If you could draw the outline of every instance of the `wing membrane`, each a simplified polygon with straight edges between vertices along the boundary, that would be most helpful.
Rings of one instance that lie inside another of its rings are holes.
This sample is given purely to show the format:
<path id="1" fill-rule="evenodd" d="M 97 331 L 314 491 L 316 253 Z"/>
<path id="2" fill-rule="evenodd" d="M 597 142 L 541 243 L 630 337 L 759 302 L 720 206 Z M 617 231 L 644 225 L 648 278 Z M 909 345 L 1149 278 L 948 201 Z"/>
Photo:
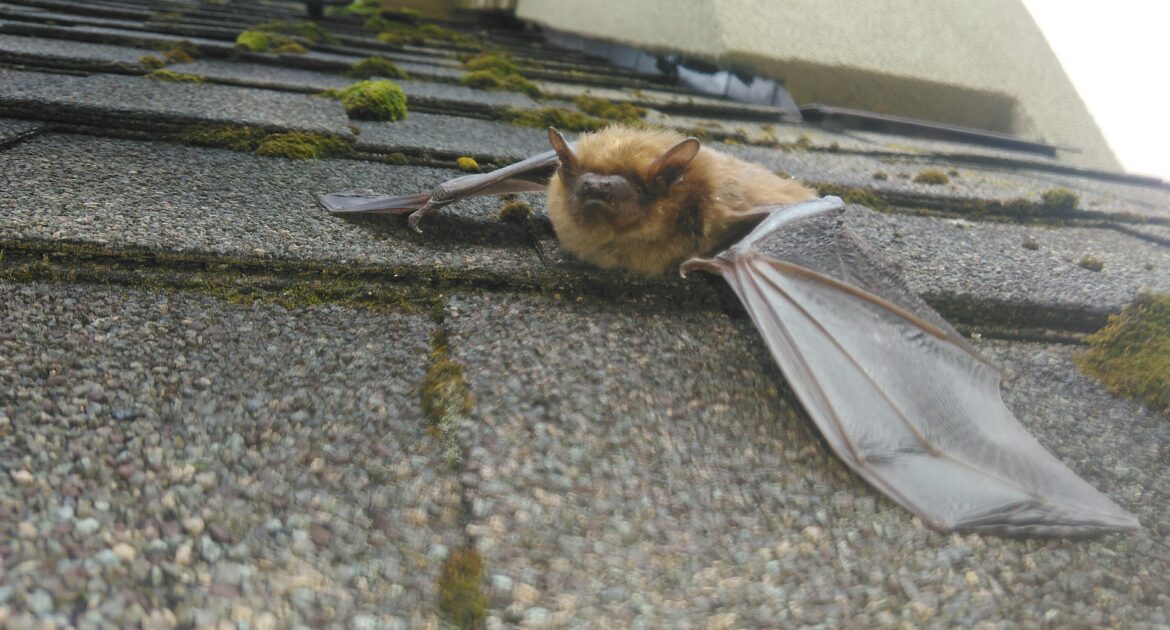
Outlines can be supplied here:
<path id="1" fill-rule="evenodd" d="M 792 259 L 844 260 L 857 265 L 857 249 L 836 217 L 840 207 L 821 203 L 821 211 L 784 219 L 770 219 L 737 246 L 720 255 L 718 264 L 709 265 L 724 275 L 743 302 L 787 380 L 836 454 L 864 479 L 936 528 L 997 532 L 1015 535 L 1082 535 L 1137 528 L 1136 519 L 1072 472 L 1038 443 L 1003 404 L 999 389 L 999 373 L 950 330 L 927 323 L 940 318 L 899 294 L 894 301 L 822 272 L 761 253 L 763 238 L 817 221 L 819 234 L 809 247 L 829 250 L 790 255 Z"/>

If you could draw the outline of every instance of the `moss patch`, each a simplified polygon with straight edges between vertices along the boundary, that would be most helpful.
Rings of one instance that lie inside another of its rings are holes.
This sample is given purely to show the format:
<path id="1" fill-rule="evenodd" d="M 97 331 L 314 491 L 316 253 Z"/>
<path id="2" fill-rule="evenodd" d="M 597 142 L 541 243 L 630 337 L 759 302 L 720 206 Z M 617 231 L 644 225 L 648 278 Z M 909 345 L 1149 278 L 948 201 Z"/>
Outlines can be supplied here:
<path id="1" fill-rule="evenodd" d="M 461 78 L 460 83 L 465 86 L 479 89 L 503 91 L 511 91 L 523 93 L 533 98 L 540 98 L 542 95 L 538 87 L 520 73 L 516 65 L 504 55 L 497 53 L 487 53 L 464 61 L 464 68 L 469 71 Z"/>
<path id="2" fill-rule="evenodd" d="M 332 89 L 322 93 L 327 97 L 340 99 L 349 117 L 357 119 L 391 121 L 401 120 L 407 116 L 406 97 L 400 86 L 388 80 L 364 80 L 340 90 Z"/>
<path id="3" fill-rule="evenodd" d="M 367 19 L 363 25 L 367 30 L 378 31 L 377 39 L 383 43 L 425 45 L 434 41 L 470 45 L 474 43 L 474 39 L 458 31 L 435 24 L 419 24 L 387 18 L 384 12 Z"/>
<path id="4" fill-rule="evenodd" d="M 442 442 L 444 460 L 453 467 L 457 467 L 463 458 L 454 435 L 460 419 L 470 413 L 472 408 L 472 398 L 470 389 L 465 381 L 463 366 L 449 358 L 448 338 L 445 329 L 440 328 L 432 336 L 431 364 L 424 377 L 421 388 L 421 405 L 424 412 L 431 421 L 434 432 Z"/>
<path id="5" fill-rule="evenodd" d="M 272 44 L 272 40 L 267 33 L 256 30 L 245 30 L 238 35 L 235 42 L 235 47 L 241 49 L 248 50 L 254 52 L 266 52 Z"/>
<path id="6" fill-rule="evenodd" d="M 496 91 L 511 91 L 525 94 L 532 98 L 540 98 L 542 94 L 539 87 L 526 78 L 518 74 L 502 75 L 490 70 L 480 70 L 465 74 L 460 80 L 461 85 L 477 89 Z"/>
<path id="7" fill-rule="evenodd" d="M 1044 192 L 1041 196 L 1040 208 L 1043 214 L 1056 215 L 1069 214 L 1075 212 L 1079 209 L 1080 198 L 1077 193 L 1064 189 L 1057 188 Z"/>
<path id="8" fill-rule="evenodd" d="M 298 23 L 290 22 L 271 22 L 243 31 L 236 38 L 236 48 L 257 52 L 271 52 L 279 54 L 300 54 L 306 52 L 311 44 L 321 41 L 337 41 L 311 22 Z M 302 30 L 312 36 L 303 35 Z M 330 39 L 314 39 L 325 37 Z M 297 26 L 302 24 L 310 26 Z M 290 31 L 290 34 L 282 31 Z"/>
<path id="9" fill-rule="evenodd" d="M 584 113 L 601 118 L 625 123 L 629 125 L 639 125 L 647 113 L 646 109 L 631 103 L 614 103 L 606 99 L 582 95 L 574 99 L 574 104 Z"/>
<path id="10" fill-rule="evenodd" d="M 349 156 L 353 151 L 351 145 L 343 139 L 333 136 L 300 132 L 274 133 L 250 127 L 193 125 L 178 133 L 176 139 L 184 144 L 221 148 L 273 157 L 283 157 L 293 159 L 314 159 Z"/>
<path id="11" fill-rule="evenodd" d="M 157 69 L 145 75 L 146 78 L 164 81 L 176 82 L 199 83 L 205 82 L 205 77 L 197 74 L 181 73 L 163 69 Z"/>
<path id="12" fill-rule="evenodd" d="M 530 204 L 518 198 L 511 196 L 507 196 L 503 198 L 501 206 L 497 216 L 502 221 L 510 223 L 523 223 L 532 213 L 532 209 Z"/>
<path id="13" fill-rule="evenodd" d="M 439 607 L 443 617 L 447 622 L 459 628 L 478 628 L 482 626 L 488 607 L 488 602 L 483 586 L 485 571 L 483 559 L 476 550 L 468 548 L 454 551 L 443 564 L 437 584 L 439 591 Z"/>
<path id="14" fill-rule="evenodd" d="M 355 0 L 349 4 L 343 7 L 329 7 L 331 15 L 368 15 L 377 13 L 383 10 L 379 0 Z"/>
<path id="15" fill-rule="evenodd" d="M 1077 264 L 1078 266 L 1093 272 L 1099 272 L 1103 270 L 1104 264 L 1100 259 L 1092 255 L 1087 255 L 1080 260 Z"/>
<path id="16" fill-rule="evenodd" d="M 271 52 L 278 54 L 305 54 L 308 50 L 306 47 L 296 42 L 288 42 L 272 49 Z"/>
<path id="17" fill-rule="evenodd" d="M 921 172 L 913 178 L 913 182 L 918 183 L 932 185 L 943 185 L 949 183 L 949 178 L 947 174 L 938 170 L 928 169 Z"/>
<path id="18" fill-rule="evenodd" d="M 876 210 L 885 211 L 890 208 L 890 204 L 879 195 L 868 189 L 822 183 L 812 185 L 821 196 L 831 195 L 840 197 L 845 203 L 863 205 Z"/>
<path id="19" fill-rule="evenodd" d="M 500 75 L 520 74 L 517 66 L 505 55 L 497 53 L 485 53 L 467 60 L 463 62 L 464 68 L 469 71 L 492 71 Z"/>
<path id="20" fill-rule="evenodd" d="M 1066 218 L 1074 216 L 1080 211 L 1079 207 L 1080 199 L 1076 193 L 1068 190 L 1057 188 L 1042 193 L 1039 202 L 1023 198 L 1012 199 L 1001 204 L 1002 213 L 1019 219 L 1042 218 Z"/>
<path id="21" fill-rule="evenodd" d="M 1116 315 L 1110 316 L 1108 324 L 1086 339 L 1090 349 L 1076 357 L 1076 362 L 1083 371 L 1102 381 L 1108 390 L 1116 394 L 1140 398 L 1154 410 L 1165 415 L 1170 415 L 1170 295 L 1146 293 L 1140 296 Z"/>
<path id="22" fill-rule="evenodd" d="M 609 126 L 612 121 L 590 116 L 581 112 L 564 108 L 547 107 L 532 109 L 525 109 L 506 107 L 501 110 L 502 118 L 514 125 L 544 129 L 551 126 L 563 131 L 595 131 Z"/>
<path id="23" fill-rule="evenodd" d="M 169 63 L 189 63 L 194 62 L 195 58 L 191 52 L 181 48 L 173 48 L 164 52 L 164 56 Z"/>
<path id="24" fill-rule="evenodd" d="M 224 148 L 245 152 L 254 151 L 268 134 L 262 130 L 243 126 L 223 126 L 194 125 L 183 129 L 176 137 L 180 142 L 197 146 Z"/>
<path id="25" fill-rule="evenodd" d="M 166 62 L 158 57 L 153 55 L 147 55 L 140 57 L 139 64 L 144 68 L 151 70 L 156 70 L 165 67 Z"/>
<path id="26" fill-rule="evenodd" d="M 298 37 L 314 43 L 338 43 L 337 38 L 324 30 L 320 25 L 310 21 L 273 21 L 256 26 L 253 30 Z"/>
<path id="27" fill-rule="evenodd" d="M 299 132 L 269 134 L 263 139 L 255 150 L 255 154 L 263 156 L 276 157 L 282 157 L 292 159 L 318 159 L 348 155 L 352 150 L 348 143 L 337 137 Z"/>
<path id="28" fill-rule="evenodd" d="M 389 60 L 381 57 L 368 57 L 353 64 L 345 74 L 351 78 L 362 79 L 368 79 L 376 77 L 391 79 L 408 79 L 408 74 Z"/>

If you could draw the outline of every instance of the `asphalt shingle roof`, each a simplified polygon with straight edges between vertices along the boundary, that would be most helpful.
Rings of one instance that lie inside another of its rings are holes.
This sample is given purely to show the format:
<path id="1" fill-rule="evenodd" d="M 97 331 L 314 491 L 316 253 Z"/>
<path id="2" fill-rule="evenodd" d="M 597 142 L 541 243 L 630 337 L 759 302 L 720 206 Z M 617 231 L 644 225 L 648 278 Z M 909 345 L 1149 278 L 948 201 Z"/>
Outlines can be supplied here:
<path id="1" fill-rule="evenodd" d="M 821 624 L 1170 626 L 1170 422 L 1135 401 L 1114 398 L 1074 366 L 1075 340 L 1145 290 L 1170 292 L 1170 189 L 1163 183 L 1075 168 L 1053 158 L 943 141 L 761 121 L 761 108 L 693 95 L 549 46 L 537 34 L 461 26 L 529 66 L 552 100 L 460 87 L 459 45 L 379 43 L 357 23 L 334 19 L 323 24 L 342 40 L 300 56 L 240 53 L 233 35 L 263 21 L 300 18 L 301 3 L 4 0 L 0 7 L 0 627 L 62 626 L 433 627 L 444 622 L 442 566 L 464 548 L 483 559 L 487 625 L 732 628 Z M 526 196 L 535 214 L 517 223 L 498 219 L 499 199 L 477 199 L 447 209 L 415 236 L 399 218 L 336 219 L 314 206 L 313 194 L 355 188 L 414 193 L 456 176 L 457 156 L 500 165 L 546 149 L 545 132 L 500 121 L 502 109 L 554 105 L 586 92 L 648 106 L 650 122 L 707 132 L 719 148 L 817 185 L 859 192 L 846 217 L 849 226 L 897 267 L 905 279 L 1006 370 L 1005 400 L 1026 427 L 1068 466 L 1142 520 L 1143 531 L 1091 540 L 1019 540 L 933 532 L 846 470 L 813 429 L 729 291 L 710 277 L 639 279 L 573 264 L 557 247 L 538 196 Z M 315 93 L 350 84 L 340 72 L 365 55 L 386 55 L 406 69 L 410 115 L 398 123 L 349 121 L 340 104 Z M 350 158 L 300 161 L 186 144 L 182 132 L 194 124 L 322 133 L 353 144 Z M 471 410 L 436 428 L 422 408 L 437 363 L 454 362 L 470 395 Z M 1036 201 L 1055 188 L 1078 194 L 1079 210 L 1051 220 L 1018 223 L 994 209 L 1017 198 Z M 146 79 L 139 59 L 183 40 L 197 44 L 202 57 L 167 69 L 201 76 L 203 84 Z M 954 172 L 944 185 L 913 182 L 926 169 Z M 1078 265 L 1088 255 L 1104 263 L 1099 272 Z"/>

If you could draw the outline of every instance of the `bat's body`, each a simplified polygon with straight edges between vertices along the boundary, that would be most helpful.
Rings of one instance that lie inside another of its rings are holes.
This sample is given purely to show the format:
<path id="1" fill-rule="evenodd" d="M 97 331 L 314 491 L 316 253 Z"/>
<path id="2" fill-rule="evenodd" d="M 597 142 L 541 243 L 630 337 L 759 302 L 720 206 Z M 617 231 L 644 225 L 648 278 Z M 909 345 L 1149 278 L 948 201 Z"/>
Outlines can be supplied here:
<path id="1" fill-rule="evenodd" d="M 791 386 L 837 455 L 871 484 L 939 530 L 964 529 L 1022 535 L 1087 535 L 1138 528 L 1136 519 L 1070 471 L 1030 436 L 1001 401 L 998 371 L 980 357 L 940 316 L 901 283 L 876 254 L 844 228 L 839 217 L 844 205 L 836 198 L 813 201 L 813 190 L 673 133 L 613 128 L 581 137 L 574 147 L 552 128 L 548 131 L 553 150 L 491 173 L 456 178 L 427 193 L 395 197 L 358 192 L 323 195 L 319 202 L 332 212 L 413 213 L 410 225 L 444 204 L 475 195 L 547 189 L 550 220 L 564 248 L 581 259 L 605 267 L 656 275 L 678 267 L 722 274 L 737 292 Z"/>
<path id="2" fill-rule="evenodd" d="M 759 208 L 816 198 L 815 192 L 796 181 L 780 177 L 761 167 L 699 145 L 697 141 L 669 131 L 646 132 L 614 127 L 581 137 L 573 151 L 554 135 L 562 165 L 573 159 L 577 163 L 549 181 L 548 213 L 561 245 L 579 258 L 605 268 L 621 268 L 645 274 L 662 274 L 673 270 L 690 257 L 715 253 L 744 233 L 745 223 L 759 222 Z M 600 185 L 612 183 L 605 200 L 614 210 L 608 213 L 585 208 L 590 176 L 601 176 Z M 620 191 L 626 185 L 628 196 Z"/>

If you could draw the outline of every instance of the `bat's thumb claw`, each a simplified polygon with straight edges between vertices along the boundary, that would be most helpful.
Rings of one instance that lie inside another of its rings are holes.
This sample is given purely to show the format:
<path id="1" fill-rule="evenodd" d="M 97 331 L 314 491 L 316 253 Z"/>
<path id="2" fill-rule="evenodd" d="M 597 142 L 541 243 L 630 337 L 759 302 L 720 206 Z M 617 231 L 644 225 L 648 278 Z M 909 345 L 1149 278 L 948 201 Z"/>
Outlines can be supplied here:
<path id="1" fill-rule="evenodd" d="M 719 259 L 691 258 L 680 265 L 679 270 L 680 277 L 686 278 L 687 273 L 697 270 L 713 273 L 720 273 L 722 266 Z"/>
<path id="2" fill-rule="evenodd" d="M 410 213 L 408 217 L 408 225 L 411 230 L 418 234 L 423 233 L 419 225 L 422 215 L 421 210 Z"/>

